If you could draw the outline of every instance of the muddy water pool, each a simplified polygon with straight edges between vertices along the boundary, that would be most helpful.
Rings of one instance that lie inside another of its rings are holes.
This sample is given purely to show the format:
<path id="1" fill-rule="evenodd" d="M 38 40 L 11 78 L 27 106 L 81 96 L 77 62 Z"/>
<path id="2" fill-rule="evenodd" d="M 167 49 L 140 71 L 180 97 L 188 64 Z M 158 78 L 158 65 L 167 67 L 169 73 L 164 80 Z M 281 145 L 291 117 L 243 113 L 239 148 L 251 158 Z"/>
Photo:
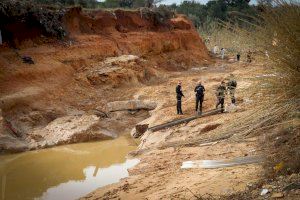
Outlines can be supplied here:
<path id="1" fill-rule="evenodd" d="M 52 200 L 72 200 L 77 199 L 100 187 L 117 182 L 122 178 L 128 177 L 128 173 L 127 169 L 132 167 L 138 163 L 139 159 L 126 159 L 128 153 L 136 148 L 136 142 L 128 136 L 121 136 L 116 139 L 97 142 L 86 143 L 67 145 L 41 150 L 8 155 L 0 155 L 0 200 L 29 200 L 33 199 Z"/>

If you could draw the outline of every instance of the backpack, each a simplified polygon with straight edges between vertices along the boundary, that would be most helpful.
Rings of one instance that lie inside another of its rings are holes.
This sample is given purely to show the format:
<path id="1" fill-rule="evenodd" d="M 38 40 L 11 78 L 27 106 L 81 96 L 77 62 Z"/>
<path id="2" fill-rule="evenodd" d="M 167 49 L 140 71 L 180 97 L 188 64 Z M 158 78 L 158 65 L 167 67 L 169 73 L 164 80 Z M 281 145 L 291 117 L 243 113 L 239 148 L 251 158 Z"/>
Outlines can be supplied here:
<path id="1" fill-rule="evenodd" d="M 196 89 L 196 95 L 199 96 L 203 96 L 204 94 L 204 90 L 203 86 L 198 86 Z"/>
<path id="2" fill-rule="evenodd" d="M 232 87 L 236 87 L 237 86 L 237 82 L 235 80 L 231 80 L 229 85 Z"/>

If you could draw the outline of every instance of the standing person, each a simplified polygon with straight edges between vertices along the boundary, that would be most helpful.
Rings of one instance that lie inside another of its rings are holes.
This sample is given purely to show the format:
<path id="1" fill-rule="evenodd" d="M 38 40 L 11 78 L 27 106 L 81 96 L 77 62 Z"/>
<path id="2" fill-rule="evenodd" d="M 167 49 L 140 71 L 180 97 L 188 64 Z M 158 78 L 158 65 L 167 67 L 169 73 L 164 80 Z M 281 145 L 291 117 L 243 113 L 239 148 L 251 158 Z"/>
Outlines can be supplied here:
<path id="1" fill-rule="evenodd" d="M 199 81 L 197 86 L 195 87 L 194 91 L 196 94 L 196 113 L 199 109 L 199 113 L 201 116 L 202 112 L 202 104 L 204 99 L 204 95 L 205 89 L 203 85 L 202 86 L 201 81 Z M 199 106 L 199 102 L 200 104 L 200 109 Z"/>
<path id="2" fill-rule="evenodd" d="M 225 53 L 225 49 L 223 48 L 221 48 L 221 58 L 224 59 Z"/>
<path id="3" fill-rule="evenodd" d="M 240 53 L 238 53 L 237 56 L 237 61 L 240 61 Z"/>
<path id="4" fill-rule="evenodd" d="M 236 102 L 235 96 L 235 92 L 237 85 L 237 83 L 233 74 L 230 74 L 229 80 L 227 84 L 227 88 L 229 92 L 231 99 L 232 104 L 235 104 Z"/>
<path id="5" fill-rule="evenodd" d="M 213 49 L 213 53 L 216 55 L 218 52 L 218 46 L 216 44 Z"/>
<path id="6" fill-rule="evenodd" d="M 252 62 L 252 58 L 251 54 L 252 54 L 250 50 L 247 52 L 247 62 L 250 63 Z"/>
<path id="7" fill-rule="evenodd" d="M 265 52 L 266 57 L 269 59 L 269 55 L 267 49 Z M 0 33 L 1 33 L 1 32 L 0 31 Z"/>
<path id="8" fill-rule="evenodd" d="M 181 81 L 179 81 L 177 86 L 176 89 L 177 106 L 177 114 L 183 115 L 181 104 L 182 106 L 182 104 L 181 100 L 184 96 L 182 92 L 181 85 Z"/>
<path id="9" fill-rule="evenodd" d="M 221 112 L 224 112 L 224 102 L 226 91 L 226 86 L 224 81 L 222 81 L 220 85 L 217 88 L 216 94 L 217 98 L 216 110 L 217 108 L 218 110 L 218 106 L 221 105 Z"/>

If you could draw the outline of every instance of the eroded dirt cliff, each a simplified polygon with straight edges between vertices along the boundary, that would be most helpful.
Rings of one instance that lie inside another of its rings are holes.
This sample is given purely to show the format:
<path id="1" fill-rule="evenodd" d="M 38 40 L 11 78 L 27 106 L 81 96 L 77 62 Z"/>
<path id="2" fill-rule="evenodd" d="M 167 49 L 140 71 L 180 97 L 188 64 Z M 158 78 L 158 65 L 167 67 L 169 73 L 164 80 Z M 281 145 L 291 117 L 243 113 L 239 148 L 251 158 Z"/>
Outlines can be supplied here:
<path id="1" fill-rule="evenodd" d="M 2 112 L 1 151 L 21 151 L 46 147 L 54 145 L 103 138 L 110 138 L 131 130 L 137 123 L 149 117 L 148 108 L 135 108 L 107 113 L 107 103 L 120 100 L 128 100 L 139 99 L 133 95 L 141 87 L 164 83 L 169 71 L 182 71 L 197 65 L 207 66 L 211 61 L 206 48 L 190 21 L 186 17 L 179 15 L 174 17 L 161 24 L 151 15 L 146 15 L 141 11 L 125 11 L 121 10 L 84 12 L 79 8 L 72 8 L 60 13 L 62 27 L 66 34 L 62 40 L 45 33 L 45 28 L 25 20 L 18 18 L 10 18 L 2 27 L 4 44 L 0 46 L 0 99 Z M 93 123 L 81 129 L 86 118 L 92 119 Z M 34 64 L 24 63 L 24 58 L 31 58 Z M 67 134 L 60 134 L 61 130 Z M 60 127 L 66 127 L 63 131 Z"/>

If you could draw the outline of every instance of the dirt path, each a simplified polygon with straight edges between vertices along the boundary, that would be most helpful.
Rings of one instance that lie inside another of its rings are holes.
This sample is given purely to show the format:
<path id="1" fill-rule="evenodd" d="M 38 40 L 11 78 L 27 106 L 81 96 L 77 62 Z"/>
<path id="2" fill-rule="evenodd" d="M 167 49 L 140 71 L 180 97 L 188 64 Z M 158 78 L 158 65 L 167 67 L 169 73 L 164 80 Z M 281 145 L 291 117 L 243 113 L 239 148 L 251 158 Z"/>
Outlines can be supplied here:
<path id="1" fill-rule="evenodd" d="M 238 106 L 235 112 L 226 113 L 197 119 L 188 123 L 155 132 L 146 132 L 141 139 L 142 141 L 137 151 L 131 154 L 140 157 L 141 161 L 137 166 L 130 170 L 130 177 L 125 179 L 118 183 L 99 189 L 83 198 L 84 199 L 181 199 L 196 199 L 195 195 L 200 196 L 217 196 L 233 194 L 244 190 L 258 181 L 262 173 L 262 167 L 258 164 L 253 164 L 215 169 L 182 169 L 180 168 L 183 161 L 195 160 L 204 160 L 223 159 L 259 155 L 263 152 L 257 146 L 258 137 L 245 140 L 240 140 L 234 137 L 229 138 L 205 145 L 199 145 L 199 141 L 208 141 L 220 137 L 219 132 L 234 120 L 236 120 L 246 114 L 249 103 L 245 100 L 248 98 L 245 92 L 250 85 L 249 78 L 254 77 L 258 72 L 258 66 L 252 66 L 251 69 L 246 65 L 242 63 L 223 63 L 218 61 L 215 65 L 205 69 L 194 69 L 181 73 L 175 73 L 169 74 L 168 79 L 162 84 L 141 88 L 136 94 L 139 98 L 155 100 L 160 104 L 159 108 L 151 112 L 151 117 L 145 120 L 151 125 L 157 125 L 178 118 L 175 112 L 175 108 L 174 88 L 180 79 L 183 83 L 183 91 L 186 97 L 183 102 L 184 117 L 190 116 L 194 114 L 194 94 L 193 89 L 199 79 L 203 81 L 206 91 L 204 105 L 204 111 L 212 109 L 215 103 L 214 89 L 219 82 L 231 73 L 236 75 L 238 83 L 237 98 Z M 228 96 L 226 102 L 230 101 Z"/>

